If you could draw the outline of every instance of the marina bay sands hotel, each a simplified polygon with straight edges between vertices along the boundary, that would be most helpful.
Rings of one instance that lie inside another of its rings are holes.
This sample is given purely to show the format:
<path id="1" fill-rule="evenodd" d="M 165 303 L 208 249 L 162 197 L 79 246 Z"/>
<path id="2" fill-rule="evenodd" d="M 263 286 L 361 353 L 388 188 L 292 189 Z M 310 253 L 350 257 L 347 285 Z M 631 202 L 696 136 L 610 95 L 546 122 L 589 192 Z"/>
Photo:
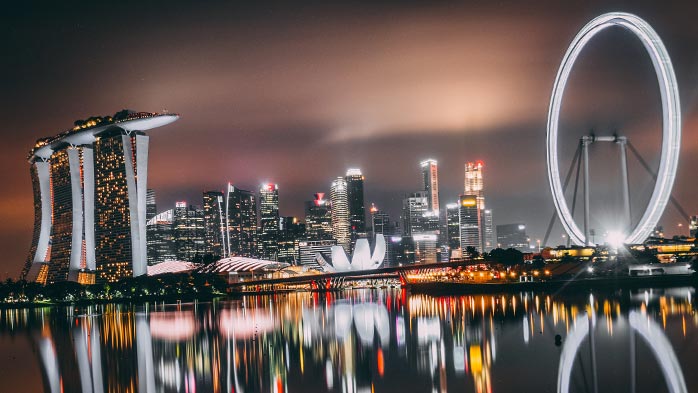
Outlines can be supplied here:
<path id="1" fill-rule="evenodd" d="M 28 156 L 33 187 L 35 218 L 31 249 L 22 273 L 23 279 L 44 283 L 70 280 L 85 283 L 115 281 L 121 278 L 146 274 L 146 205 L 149 137 L 143 132 L 177 121 L 179 115 L 138 112 L 123 110 L 112 116 L 94 117 L 77 121 L 72 129 L 52 137 L 39 139 Z"/>

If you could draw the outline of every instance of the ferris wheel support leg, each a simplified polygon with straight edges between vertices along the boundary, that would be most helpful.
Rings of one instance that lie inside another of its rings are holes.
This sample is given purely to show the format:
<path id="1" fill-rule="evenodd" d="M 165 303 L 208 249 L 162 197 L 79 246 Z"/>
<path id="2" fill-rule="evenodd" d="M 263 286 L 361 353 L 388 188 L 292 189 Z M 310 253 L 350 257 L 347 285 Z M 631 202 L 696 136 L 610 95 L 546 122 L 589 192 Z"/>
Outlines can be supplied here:
<path id="1" fill-rule="evenodd" d="M 624 137 L 619 137 L 618 140 L 620 147 L 621 165 L 622 187 L 625 221 L 626 228 L 623 235 L 627 236 L 632 229 L 632 221 L 630 201 L 629 190 L 629 181 L 627 161 L 627 139 Z"/>
<path id="2" fill-rule="evenodd" d="M 588 147 L 591 142 L 591 138 L 584 137 L 582 143 L 583 156 L 584 178 L 584 240 L 585 246 L 589 246 L 590 243 L 589 238 L 590 230 L 589 232 L 590 218 L 590 190 L 589 167 L 589 154 Z"/>

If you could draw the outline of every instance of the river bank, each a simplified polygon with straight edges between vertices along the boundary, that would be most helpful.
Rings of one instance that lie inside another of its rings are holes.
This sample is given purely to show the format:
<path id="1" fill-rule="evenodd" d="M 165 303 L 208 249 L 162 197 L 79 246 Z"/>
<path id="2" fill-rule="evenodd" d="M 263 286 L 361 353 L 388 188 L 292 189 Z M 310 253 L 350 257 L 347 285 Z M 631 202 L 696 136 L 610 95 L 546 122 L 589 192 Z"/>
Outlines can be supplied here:
<path id="1" fill-rule="evenodd" d="M 661 276 L 630 277 L 624 276 L 576 279 L 572 280 L 553 280 L 533 282 L 501 283 L 466 283 L 445 281 L 412 283 L 407 286 L 412 293 L 437 294 L 462 294 L 485 293 L 517 292 L 526 291 L 579 291 L 595 289 L 636 289 L 650 287 L 657 288 L 681 286 L 695 286 L 698 282 L 698 278 L 694 275 L 665 275 Z"/>

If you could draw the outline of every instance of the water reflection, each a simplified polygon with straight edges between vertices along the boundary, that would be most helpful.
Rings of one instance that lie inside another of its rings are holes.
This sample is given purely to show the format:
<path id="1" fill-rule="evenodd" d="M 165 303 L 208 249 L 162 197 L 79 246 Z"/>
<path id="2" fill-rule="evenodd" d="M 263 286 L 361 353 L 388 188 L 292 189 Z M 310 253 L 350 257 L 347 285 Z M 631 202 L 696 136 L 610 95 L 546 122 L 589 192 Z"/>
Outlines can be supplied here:
<path id="1" fill-rule="evenodd" d="M 0 334 L 29 336 L 44 381 L 31 381 L 49 392 L 274 392 L 317 391 L 350 392 L 396 391 L 469 392 L 544 391 L 572 392 L 585 391 L 658 391 L 685 392 L 698 389 L 698 378 L 683 372 L 698 365 L 695 356 L 698 319 L 693 306 L 694 288 L 554 296 L 529 293 L 499 295 L 436 297 L 386 290 L 351 291 L 336 295 L 300 294 L 250 297 L 237 301 L 184 304 L 111 305 L 82 307 L 62 307 L 25 310 L 4 310 L 0 315 Z"/>

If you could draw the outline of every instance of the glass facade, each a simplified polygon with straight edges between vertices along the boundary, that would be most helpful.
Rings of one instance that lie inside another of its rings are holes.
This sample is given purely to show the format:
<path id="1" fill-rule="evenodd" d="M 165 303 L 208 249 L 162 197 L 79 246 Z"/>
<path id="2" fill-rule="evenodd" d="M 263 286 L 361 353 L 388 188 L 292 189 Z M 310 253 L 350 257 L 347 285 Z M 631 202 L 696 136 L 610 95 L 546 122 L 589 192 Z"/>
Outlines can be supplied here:
<path id="1" fill-rule="evenodd" d="M 349 169 L 346 174 L 345 178 L 346 184 L 346 190 L 348 209 L 351 242 L 354 244 L 358 238 L 366 236 L 366 222 L 365 215 L 364 192 L 364 177 L 359 169 Z"/>
<path id="2" fill-rule="evenodd" d="M 344 177 L 340 177 L 331 183 L 330 197 L 332 208 L 331 212 L 332 222 L 332 234 L 338 245 L 342 246 L 348 253 L 350 249 L 351 240 L 348 199 L 347 192 L 347 183 Z"/>
<path id="3" fill-rule="evenodd" d="M 133 245 L 131 230 L 131 216 L 127 178 L 127 166 L 124 149 L 131 149 L 131 158 L 136 149 L 135 137 L 139 134 L 133 133 L 125 138 L 124 131 L 117 129 L 100 136 L 94 145 L 95 161 L 95 203 L 96 229 L 97 281 L 116 281 L 124 277 L 132 276 Z M 128 169 L 133 170 L 135 163 L 131 163 L 132 167 Z M 124 145 L 124 139 L 129 143 Z"/>
<path id="4" fill-rule="evenodd" d="M 204 212 L 199 206 L 188 206 L 186 202 L 177 202 L 174 210 L 173 219 L 173 231 L 176 259 L 180 261 L 185 261 L 192 262 L 197 258 L 202 258 L 206 253 L 204 217 Z"/>
<path id="5" fill-rule="evenodd" d="M 167 261 L 176 260 L 173 226 L 174 213 L 173 208 L 157 215 L 147 222 L 147 249 L 148 264 L 151 265 Z"/>
<path id="6" fill-rule="evenodd" d="M 316 193 L 314 200 L 305 202 L 305 207 L 306 235 L 308 240 L 332 240 L 332 211 L 330 201 L 324 199 L 324 193 Z"/>
<path id="7" fill-rule="evenodd" d="M 481 252 L 480 211 L 478 207 L 477 196 L 473 195 L 462 195 L 459 200 L 459 220 L 460 242 L 460 247 L 464 256 L 468 248 L 471 247 L 480 252 Z"/>
<path id="8" fill-rule="evenodd" d="M 497 246 L 504 249 L 513 248 L 523 252 L 527 252 L 530 251 L 528 237 L 526 233 L 526 226 L 522 223 L 512 223 L 514 224 L 497 225 Z"/>
<path id="9" fill-rule="evenodd" d="M 439 202 L 438 172 L 437 161 L 433 159 L 428 159 L 421 162 L 420 165 L 422 171 L 423 189 L 428 195 L 428 200 L 429 210 L 434 211 L 439 211 L 440 207 Z"/>
<path id="10" fill-rule="evenodd" d="M 279 222 L 278 253 L 278 261 L 293 264 L 298 264 L 299 258 L 299 242 L 306 237 L 306 225 L 302 223 L 295 217 L 281 217 Z"/>
<path id="11" fill-rule="evenodd" d="M 260 257 L 266 260 L 277 261 L 279 256 L 279 203 L 278 186 L 272 183 L 263 185 L 260 189 L 260 226 L 258 244 Z"/>
<path id="12" fill-rule="evenodd" d="M 68 279 L 72 246 L 73 222 L 73 204 L 69 157 L 67 150 L 63 150 L 54 154 L 51 161 L 52 186 L 53 202 L 53 221 L 51 239 L 51 261 L 48 272 L 48 282 L 64 281 Z"/>
<path id="13" fill-rule="evenodd" d="M 224 231 L 225 230 L 224 219 L 225 215 L 223 210 L 224 204 L 224 196 L 222 192 L 218 191 L 208 191 L 203 193 L 203 203 L 204 217 L 205 233 L 206 253 L 223 258 L 225 254 L 223 245 Z"/>
<path id="14" fill-rule="evenodd" d="M 226 215 L 225 223 L 226 227 L 224 239 L 227 251 L 227 256 L 257 257 L 257 206 L 255 193 L 240 189 L 234 186 L 229 183 L 228 186 L 225 199 L 226 203 L 225 209 Z"/>

